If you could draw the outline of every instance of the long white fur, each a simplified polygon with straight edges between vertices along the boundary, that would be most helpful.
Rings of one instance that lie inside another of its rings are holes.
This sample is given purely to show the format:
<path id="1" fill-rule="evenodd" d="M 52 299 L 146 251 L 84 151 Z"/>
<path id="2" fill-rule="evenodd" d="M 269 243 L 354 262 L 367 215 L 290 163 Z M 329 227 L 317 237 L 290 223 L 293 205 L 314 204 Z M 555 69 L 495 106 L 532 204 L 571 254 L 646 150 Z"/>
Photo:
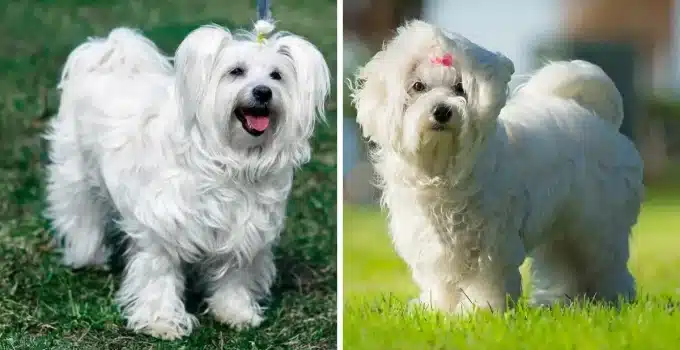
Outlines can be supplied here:
<path id="1" fill-rule="evenodd" d="M 53 220 L 57 239 L 63 243 L 63 263 L 76 267 L 106 263 L 109 252 L 104 243 L 104 224 L 115 216 L 129 243 L 128 262 L 117 298 L 130 329 L 171 340 L 191 333 L 197 319 L 185 311 L 182 299 L 185 281 L 180 269 L 181 262 L 204 264 L 204 277 L 209 287 L 208 306 L 217 319 L 239 329 L 260 324 L 263 313 L 257 301 L 268 294 L 276 272 L 271 250 L 283 228 L 286 203 L 291 190 L 294 169 L 310 159 L 310 140 L 316 118 L 323 118 L 323 106 L 330 87 L 328 66 L 319 50 L 302 38 L 291 34 L 275 33 L 262 42 L 255 41 L 256 33 L 233 34 L 221 26 L 209 25 L 192 31 L 177 48 L 173 64 L 140 32 L 125 28 L 114 29 L 107 38 L 92 38 L 75 49 L 66 60 L 62 77 L 60 109 L 47 134 L 50 145 L 47 215 Z M 272 106 L 277 110 L 273 124 L 259 137 L 250 136 L 232 114 L 237 103 L 248 99 L 254 86 L 264 84 L 273 90 Z M 245 77 L 233 78 L 229 73 L 236 65 L 246 69 Z M 276 68 L 283 79 L 274 81 L 269 74 Z"/>
<path id="2" fill-rule="evenodd" d="M 491 52 L 456 34 L 444 31 L 419 20 L 407 23 L 359 72 L 352 93 L 364 135 L 377 144 L 373 159 L 383 191 L 383 204 L 389 209 L 389 230 L 398 253 L 410 267 L 414 279 L 421 291 L 419 302 L 437 309 L 464 315 L 479 307 L 502 311 L 522 293 L 518 268 L 528 255 L 532 257 L 533 303 L 545 304 L 585 297 L 608 301 L 629 300 L 635 297 L 635 282 L 627 267 L 630 229 L 636 222 L 643 193 L 641 159 L 632 142 L 617 131 L 623 117 L 621 97 L 612 80 L 598 67 L 585 61 L 553 62 L 540 69 L 508 99 L 507 86 L 515 67 L 503 54 Z M 434 131 L 433 109 L 442 103 L 454 112 L 445 130 Z M 453 57 L 452 67 L 431 63 L 432 58 L 449 52 Z M 415 92 L 410 88 L 418 80 L 428 86 L 425 92 Z M 458 96 L 452 87 L 461 80 L 467 96 Z"/>

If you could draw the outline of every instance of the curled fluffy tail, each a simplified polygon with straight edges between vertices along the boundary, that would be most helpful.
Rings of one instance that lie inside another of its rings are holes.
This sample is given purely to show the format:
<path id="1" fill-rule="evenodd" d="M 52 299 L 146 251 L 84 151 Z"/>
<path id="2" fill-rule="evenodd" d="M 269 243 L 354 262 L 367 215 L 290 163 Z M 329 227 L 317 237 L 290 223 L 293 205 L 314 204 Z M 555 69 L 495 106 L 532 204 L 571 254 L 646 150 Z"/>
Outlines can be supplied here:
<path id="1" fill-rule="evenodd" d="M 536 72 L 521 89 L 525 92 L 541 94 L 548 94 L 568 99 L 572 99 L 585 108 L 592 111 L 618 129 L 623 121 L 623 105 L 621 95 L 614 83 L 604 71 L 596 65 L 582 60 L 566 61 L 551 62 Z"/>
<path id="2" fill-rule="evenodd" d="M 139 32 L 129 28 L 121 27 L 112 30 L 107 38 L 97 37 L 90 38 L 74 49 L 69 55 L 62 71 L 60 87 L 70 80 L 91 72 L 108 73 L 135 74 L 144 73 L 169 74 L 173 70 L 169 59 L 163 55 L 154 43 Z"/>

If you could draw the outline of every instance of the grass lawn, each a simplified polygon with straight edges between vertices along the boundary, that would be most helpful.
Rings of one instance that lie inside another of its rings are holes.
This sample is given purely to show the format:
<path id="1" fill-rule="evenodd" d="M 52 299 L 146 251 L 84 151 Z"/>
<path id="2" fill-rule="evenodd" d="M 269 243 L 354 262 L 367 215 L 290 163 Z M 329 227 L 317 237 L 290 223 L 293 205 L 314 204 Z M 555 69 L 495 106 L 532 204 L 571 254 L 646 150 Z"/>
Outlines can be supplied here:
<path id="1" fill-rule="evenodd" d="M 680 187 L 676 184 L 665 185 L 650 189 L 639 222 L 634 231 L 631 268 L 638 281 L 641 298 L 638 302 L 627 306 L 619 313 L 609 308 L 593 305 L 550 310 L 539 310 L 523 307 L 504 315 L 481 314 L 469 319 L 457 319 L 436 313 L 407 311 L 405 304 L 409 299 L 417 296 L 417 290 L 411 280 L 407 267 L 395 254 L 386 231 L 385 216 L 377 208 L 344 205 L 344 344 L 347 349 L 542 349 L 662 349 L 677 348 L 680 343 L 680 252 Z"/>
<path id="2" fill-rule="evenodd" d="M 314 159 L 297 174 L 289 210 L 289 218 L 277 255 L 279 274 L 266 313 L 267 321 L 258 329 L 237 333 L 205 316 L 200 317 L 201 325 L 189 338 L 174 342 L 161 341 L 127 331 L 112 298 L 119 284 L 119 276 L 101 271 L 71 271 L 60 266 L 56 254 L 50 250 L 48 226 L 38 213 L 43 207 L 43 171 L 41 164 L 44 154 L 39 135 L 46 119 L 57 110 L 58 98 L 55 88 L 60 68 L 70 50 L 89 35 L 104 35 L 113 27 L 123 25 L 139 27 L 170 54 L 188 31 L 201 24 L 213 22 L 232 28 L 249 27 L 255 15 L 255 0 L 181 0 L 113 1 L 67 0 L 59 1 L 28 0 L 6 2 L 0 15 L 0 117 L 0 349 L 327 349 L 336 347 L 336 138 L 335 103 L 329 102 L 328 113 L 329 123 L 319 127 L 314 139 Z M 273 0 L 273 12 L 279 27 L 307 37 L 323 51 L 334 73 L 336 64 L 336 3 L 330 0 Z"/>

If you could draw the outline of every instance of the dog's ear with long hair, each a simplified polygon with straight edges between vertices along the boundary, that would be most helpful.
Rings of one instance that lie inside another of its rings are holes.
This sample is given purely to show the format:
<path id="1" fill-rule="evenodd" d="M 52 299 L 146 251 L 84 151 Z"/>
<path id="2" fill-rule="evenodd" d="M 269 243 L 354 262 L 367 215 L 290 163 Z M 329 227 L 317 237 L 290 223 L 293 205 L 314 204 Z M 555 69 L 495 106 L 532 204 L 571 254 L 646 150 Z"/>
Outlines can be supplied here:
<path id="1" fill-rule="evenodd" d="M 403 99 L 404 91 L 400 87 L 401 83 L 396 81 L 390 81 L 398 79 L 390 74 L 398 75 L 397 71 L 389 72 L 386 63 L 388 53 L 384 50 L 377 53 L 362 67 L 358 71 L 354 80 L 349 82 L 349 87 L 353 104 L 357 113 L 357 122 L 360 126 L 364 137 L 381 145 L 390 142 L 389 132 L 385 123 L 401 123 L 398 116 L 399 111 L 394 110 L 392 101 Z M 399 127 L 395 124 L 394 127 Z"/>
<path id="2" fill-rule="evenodd" d="M 468 104 L 472 106 L 478 120 L 482 122 L 494 121 L 505 104 L 508 92 L 508 84 L 515 70 L 513 62 L 509 58 L 498 52 L 492 52 L 472 42 L 458 34 L 442 31 L 443 35 L 447 38 L 452 50 L 460 63 L 463 85 L 468 93 Z"/>
<path id="3" fill-rule="evenodd" d="M 301 37 L 294 35 L 283 35 L 275 38 L 273 45 L 279 53 L 289 58 L 293 65 L 297 82 L 297 99 L 300 105 L 298 106 L 301 119 L 309 122 L 302 124 L 302 131 L 303 135 L 311 135 L 313 129 L 315 117 L 325 121 L 325 102 L 330 91 L 330 74 L 329 69 L 322 53 L 312 44 Z"/>
<path id="4" fill-rule="evenodd" d="M 181 108 L 185 116 L 190 116 L 199 112 L 200 104 L 208 88 L 217 57 L 222 48 L 234 40 L 232 35 L 223 27 L 214 24 L 200 27 L 191 32 L 180 44 L 176 52 L 174 59 L 176 75 L 177 93 Z"/>
<path id="5" fill-rule="evenodd" d="M 402 139 L 400 135 L 403 125 L 402 116 L 408 96 L 408 87 L 404 84 L 409 80 L 409 75 L 417 57 L 429 46 L 434 45 L 434 27 L 422 21 L 415 20 L 409 22 L 397 29 L 397 35 L 385 44 L 383 48 L 372 57 L 367 64 L 360 68 L 350 86 L 352 100 L 357 112 L 357 121 L 360 125 L 364 136 L 382 146 L 390 145 L 397 148 Z"/>

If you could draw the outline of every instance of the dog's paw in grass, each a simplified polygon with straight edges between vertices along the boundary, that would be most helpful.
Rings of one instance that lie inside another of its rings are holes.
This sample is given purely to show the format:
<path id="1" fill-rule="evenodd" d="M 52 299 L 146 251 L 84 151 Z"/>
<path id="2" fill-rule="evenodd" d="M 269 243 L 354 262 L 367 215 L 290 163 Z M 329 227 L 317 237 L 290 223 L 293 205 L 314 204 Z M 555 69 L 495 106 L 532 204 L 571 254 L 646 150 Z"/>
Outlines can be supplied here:
<path id="1" fill-rule="evenodd" d="M 227 318 L 220 316 L 215 316 L 216 320 L 222 323 L 226 324 L 232 328 L 237 331 L 244 331 L 249 329 L 258 327 L 264 320 L 264 317 L 256 313 L 251 314 L 247 315 L 242 314 L 235 317 Z"/>
<path id="2" fill-rule="evenodd" d="M 246 330 L 252 328 L 258 327 L 264 320 L 262 308 L 247 294 L 239 295 L 230 294 L 227 298 L 220 298 L 214 297 L 209 300 L 210 310 L 213 315 L 218 322 L 225 324 L 238 331 Z"/>
<path id="3" fill-rule="evenodd" d="M 186 313 L 182 315 L 175 315 L 171 317 L 168 315 L 157 316 L 150 320 L 138 320 L 129 323 L 128 327 L 134 329 L 135 332 L 148 335 L 157 338 L 165 340 L 176 340 L 189 335 L 198 323 L 197 319 L 191 314 Z"/>

